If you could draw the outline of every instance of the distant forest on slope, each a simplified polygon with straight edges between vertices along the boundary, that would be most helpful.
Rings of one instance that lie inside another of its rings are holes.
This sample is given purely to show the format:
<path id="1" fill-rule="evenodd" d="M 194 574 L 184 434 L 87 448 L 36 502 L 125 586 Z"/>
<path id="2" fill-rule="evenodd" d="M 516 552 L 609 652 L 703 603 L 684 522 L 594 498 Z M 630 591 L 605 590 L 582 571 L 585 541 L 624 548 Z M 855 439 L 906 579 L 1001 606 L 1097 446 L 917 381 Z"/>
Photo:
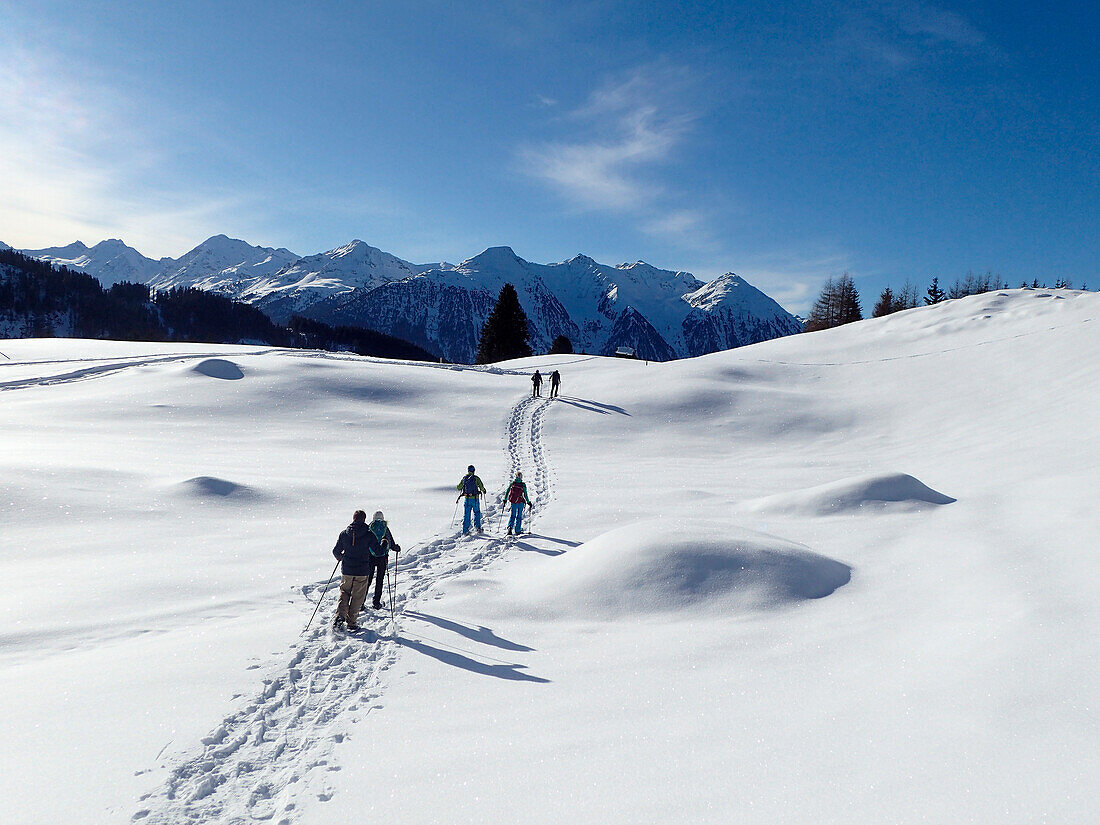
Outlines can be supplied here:
<path id="1" fill-rule="evenodd" d="M 295 317 L 286 328 L 276 325 L 260 310 L 218 294 L 191 288 L 180 288 L 152 293 L 145 284 L 119 283 L 105 290 L 94 276 L 33 259 L 11 249 L 0 250 L 0 338 L 68 337 L 144 341 L 166 341 L 234 344 L 264 344 L 273 346 L 346 351 L 369 356 L 438 362 L 438 357 L 409 342 L 371 330 L 349 327 L 336 327 Z"/>

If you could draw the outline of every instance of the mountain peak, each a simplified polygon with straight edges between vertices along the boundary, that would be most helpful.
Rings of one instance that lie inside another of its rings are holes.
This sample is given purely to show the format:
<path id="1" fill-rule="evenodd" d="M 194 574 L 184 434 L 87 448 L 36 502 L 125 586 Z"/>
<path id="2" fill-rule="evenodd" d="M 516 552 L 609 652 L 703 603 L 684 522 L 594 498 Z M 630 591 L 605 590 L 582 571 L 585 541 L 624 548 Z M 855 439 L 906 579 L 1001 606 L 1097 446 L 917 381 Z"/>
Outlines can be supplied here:
<path id="1" fill-rule="evenodd" d="M 198 245 L 195 249 L 205 249 L 212 248 L 219 249 L 229 247 L 251 247 L 251 245 L 244 241 L 239 239 L 231 238 L 224 234 L 217 234 L 208 238 Z"/>
<path id="2" fill-rule="evenodd" d="M 465 261 L 462 265 L 474 268 L 485 268 L 513 270 L 528 263 L 517 256 L 510 246 L 497 246 L 488 248 L 481 253 Z"/>

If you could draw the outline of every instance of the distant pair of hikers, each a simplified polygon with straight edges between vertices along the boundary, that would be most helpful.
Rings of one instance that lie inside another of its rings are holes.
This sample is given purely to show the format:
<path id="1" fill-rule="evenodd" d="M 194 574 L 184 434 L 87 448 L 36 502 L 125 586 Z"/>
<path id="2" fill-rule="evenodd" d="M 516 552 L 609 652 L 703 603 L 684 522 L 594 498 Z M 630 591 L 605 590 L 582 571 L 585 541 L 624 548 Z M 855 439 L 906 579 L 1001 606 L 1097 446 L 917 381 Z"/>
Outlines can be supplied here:
<path id="1" fill-rule="evenodd" d="M 377 610 L 382 608 L 381 599 L 384 579 L 388 565 L 388 555 L 391 550 L 397 555 L 401 549 L 394 539 L 382 512 L 375 512 L 371 522 L 367 524 L 365 510 L 356 510 L 353 515 L 352 523 L 340 534 L 333 550 L 334 557 L 342 563 L 342 578 L 340 588 L 340 599 L 333 625 L 338 628 L 345 623 L 348 630 L 359 630 L 358 615 L 362 609 L 373 578 L 375 583 L 372 607 Z"/>
<path id="2" fill-rule="evenodd" d="M 469 465 L 466 476 L 455 486 L 465 498 L 463 534 L 470 533 L 471 522 L 478 533 L 482 532 L 482 521 L 479 497 L 487 492 L 480 478 L 476 474 L 474 465 Z M 508 527 L 508 535 L 518 535 L 522 530 L 523 511 L 525 506 L 533 506 L 528 496 L 526 485 L 523 481 L 522 472 L 517 472 L 509 487 L 508 500 L 511 506 L 511 511 Z"/>
<path id="3" fill-rule="evenodd" d="M 558 396 L 561 379 L 560 373 L 556 369 L 551 373 L 550 380 L 550 397 L 553 398 Z M 533 388 L 532 397 L 541 397 L 541 389 L 543 378 L 539 370 L 536 370 L 531 379 L 533 384 Z"/>

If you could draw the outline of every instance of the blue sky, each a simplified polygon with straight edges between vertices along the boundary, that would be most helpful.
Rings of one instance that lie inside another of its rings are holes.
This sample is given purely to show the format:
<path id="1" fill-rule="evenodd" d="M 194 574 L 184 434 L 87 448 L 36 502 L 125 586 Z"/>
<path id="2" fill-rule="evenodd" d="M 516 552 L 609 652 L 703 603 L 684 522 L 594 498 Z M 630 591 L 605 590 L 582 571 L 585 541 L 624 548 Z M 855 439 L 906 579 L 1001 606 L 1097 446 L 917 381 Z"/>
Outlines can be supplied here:
<path id="1" fill-rule="evenodd" d="M 868 313 L 881 287 L 992 270 L 1011 282 L 1066 278 L 1100 288 L 1100 70 L 1096 59 L 1100 14 L 1094 4 L 782 2 L 707 3 L 539 2 L 156 2 L 0 2 L 0 239 L 23 249 L 119 236 L 149 256 L 179 255 L 216 232 L 309 255 L 357 238 L 411 261 L 462 260 L 492 245 L 509 245 L 528 260 L 551 263 L 581 252 L 608 263 L 638 260 L 711 278 L 729 270 L 742 274 L 794 311 L 805 311 L 829 275 L 853 274 Z"/>

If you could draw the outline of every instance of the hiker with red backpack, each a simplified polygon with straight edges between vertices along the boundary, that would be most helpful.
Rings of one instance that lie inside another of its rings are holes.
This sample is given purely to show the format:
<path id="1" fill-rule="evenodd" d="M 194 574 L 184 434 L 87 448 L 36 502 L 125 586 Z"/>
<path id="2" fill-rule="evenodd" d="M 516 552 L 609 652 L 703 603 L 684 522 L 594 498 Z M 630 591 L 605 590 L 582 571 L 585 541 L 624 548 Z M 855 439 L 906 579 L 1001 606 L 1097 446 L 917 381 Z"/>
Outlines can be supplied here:
<path id="1" fill-rule="evenodd" d="M 533 506 L 527 495 L 527 489 L 522 476 L 522 472 L 517 472 L 509 490 L 508 499 L 511 505 L 511 509 L 508 527 L 507 535 L 519 535 L 522 531 L 522 524 L 524 505 Z"/>

